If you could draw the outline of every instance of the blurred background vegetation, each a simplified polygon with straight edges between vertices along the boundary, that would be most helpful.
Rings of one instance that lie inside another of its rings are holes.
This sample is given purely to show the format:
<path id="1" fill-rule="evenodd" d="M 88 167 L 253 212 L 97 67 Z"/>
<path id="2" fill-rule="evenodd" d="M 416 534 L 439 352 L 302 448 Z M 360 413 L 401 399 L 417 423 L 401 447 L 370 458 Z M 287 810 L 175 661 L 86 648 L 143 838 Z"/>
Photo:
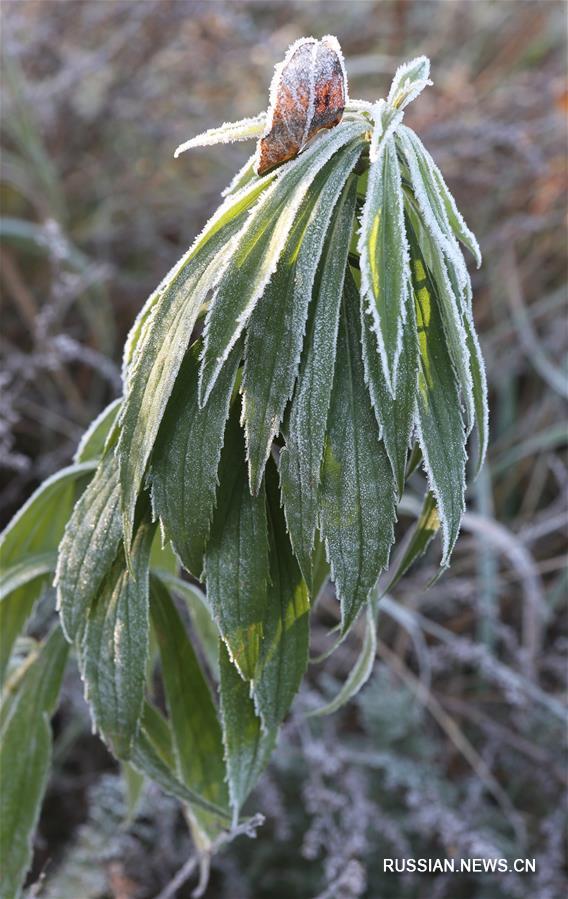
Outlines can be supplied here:
<path id="1" fill-rule="evenodd" d="M 345 52 L 352 97 L 383 97 L 399 62 L 423 52 L 431 58 L 434 84 L 406 114 L 437 160 L 481 245 L 485 264 L 474 276 L 475 315 L 488 365 L 492 411 L 489 461 L 470 491 L 469 509 L 450 572 L 426 591 L 439 561 L 435 550 L 398 586 L 379 617 L 379 651 L 373 679 L 355 702 L 331 719 L 304 719 L 302 711 L 334 693 L 358 655 L 357 633 L 325 664 L 313 667 L 266 776 L 249 805 L 267 816 L 255 842 L 242 837 L 215 861 L 207 897 L 229 899 L 352 899 L 555 898 L 566 895 L 565 826 L 567 772 L 563 726 L 566 666 L 567 382 L 566 211 L 567 166 L 566 3 L 553 0 L 394 0 L 390 2 L 273 2 L 166 0 L 2 0 L 3 126 L 1 172 L 1 510 L 4 524 L 42 479 L 69 461 L 85 425 L 120 391 L 120 354 L 125 335 L 142 302 L 203 226 L 232 175 L 253 149 L 243 144 L 197 151 L 173 162 L 173 149 L 184 139 L 214 125 L 265 109 L 273 66 L 297 36 L 335 33 Z M 165 886 L 191 850 L 177 804 L 148 787 L 135 814 L 129 808 L 117 770 L 101 743 L 92 736 L 78 676 L 69 676 L 56 725 L 55 767 L 37 838 L 31 895 L 63 899 L 149 899 Z M 382 857 L 448 856 L 535 857 L 537 874 L 477 875 L 384 875 Z M 337 614 L 331 594 L 321 601 L 313 635 L 313 653 L 322 650 Z M 39 633 L 52 609 L 47 596 L 32 625 Z M 190 896 L 191 882 L 176 895 Z"/>

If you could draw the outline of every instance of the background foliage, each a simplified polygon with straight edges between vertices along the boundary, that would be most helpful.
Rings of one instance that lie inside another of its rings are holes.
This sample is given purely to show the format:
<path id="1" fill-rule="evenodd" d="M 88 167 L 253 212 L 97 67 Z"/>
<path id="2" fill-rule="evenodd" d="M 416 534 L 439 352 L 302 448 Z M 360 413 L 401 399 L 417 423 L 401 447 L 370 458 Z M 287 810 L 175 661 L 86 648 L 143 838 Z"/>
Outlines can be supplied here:
<path id="1" fill-rule="evenodd" d="M 291 719 L 251 808 L 268 815 L 255 843 L 242 839 L 216 860 L 208 897 L 320 896 L 442 897 L 561 896 L 564 890 L 562 796 L 567 780 L 560 706 L 565 671 L 566 377 L 560 362 L 567 347 L 564 220 L 566 179 L 564 3 L 550 2 L 471 2 L 201 3 L 154 0 L 125 3 L 26 1 L 3 3 L 4 130 L 2 164 L 2 475 L 1 505 L 4 524 L 40 480 L 69 461 L 84 426 L 119 390 L 119 357 L 124 336 L 141 303 L 202 226 L 250 148 L 239 144 L 172 159 L 173 148 L 190 134 L 263 108 L 274 61 L 301 34 L 337 33 L 346 55 L 352 96 L 383 97 L 399 60 L 424 52 L 431 58 L 435 84 L 406 115 L 440 165 L 485 253 L 483 269 L 473 273 L 476 314 L 492 389 L 492 434 L 489 462 L 475 486 L 451 569 L 429 592 L 423 589 L 438 564 L 435 552 L 393 591 L 400 606 L 382 609 L 374 677 L 356 703 L 329 719 Z M 150 790 L 126 827 L 127 805 L 113 763 L 91 731 L 78 676 L 69 675 L 56 722 L 55 767 L 42 817 L 31 881 L 46 873 L 41 895 L 94 897 L 150 897 L 160 891 L 191 850 L 174 802 Z M 536 856 L 538 874 L 472 878 L 383 876 L 382 857 L 454 854 Z M 360 651 L 355 633 L 304 688 L 297 712 L 333 694 Z M 312 653 L 324 651 L 334 598 L 328 596 L 314 625 Z M 47 596 L 34 621 L 34 634 L 44 634 L 52 608 Z"/>

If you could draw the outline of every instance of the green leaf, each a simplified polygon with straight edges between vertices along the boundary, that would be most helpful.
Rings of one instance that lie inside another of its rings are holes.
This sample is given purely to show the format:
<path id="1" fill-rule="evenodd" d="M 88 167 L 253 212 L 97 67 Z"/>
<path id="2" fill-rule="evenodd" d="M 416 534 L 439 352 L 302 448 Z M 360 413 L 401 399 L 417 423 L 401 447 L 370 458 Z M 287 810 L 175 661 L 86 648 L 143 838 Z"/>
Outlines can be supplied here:
<path id="1" fill-rule="evenodd" d="M 120 437 L 118 446 L 120 459 L 120 479 L 122 486 L 122 504 L 126 548 L 130 547 L 135 507 L 148 461 L 172 390 L 191 338 L 192 331 L 201 306 L 231 260 L 231 240 L 244 222 L 247 212 L 275 176 L 270 174 L 261 179 L 256 178 L 236 194 L 228 196 L 191 247 L 150 298 L 135 323 L 129 346 L 130 363 L 126 372 L 126 394 L 120 416 Z"/>
<path id="2" fill-rule="evenodd" d="M 95 468 L 94 463 L 89 462 L 66 468 L 45 481 L 34 493 L 8 524 L 0 537 L 0 556 L 5 587 L 9 587 L 9 579 L 14 576 L 23 578 L 25 570 L 30 572 L 41 554 L 55 552 L 63 533 L 78 491 L 82 489 Z M 28 580 L 15 589 L 15 580 L 0 603 L 0 682 L 2 682 L 15 639 L 22 631 L 45 584 L 51 580 L 47 575 Z"/>
<path id="3" fill-rule="evenodd" d="M 366 381 L 384 445 L 391 463 L 397 487 L 398 496 L 402 496 L 406 475 L 406 464 L 411 436 L 414 428 L 417 384 L 418 352 L 415 318 L 409 290 L 406 300 L 410 306 L 402 335 L 402 347 L 399 359 L 396 390 L 394 399 L 387 385 L 377 348 L 375 337 L 370 325 L 369 316 L 365 312 L 363 297 L 361 304 L 362 354 Z"/>
<path id="4" fill-rule="evenodd" d="M 117 458 L 111 453 L 102 459 L 96 472 L 88 487 L 75 505 L 61 541 L 55 581 L 60 618 L 64 632 L 68 640 L 73 641 L 83 623 L 90 604 L 96 595 L 116 556 L 122 533 L 120 514 L 120 488 Z"/>
<path id="5" fill-rule="evenodd" d="M 443 566 L 447 562 L 458 535 L 464 507 L 465 481 L 465 434 L 459 401 L 459 394 L 451 359 L 448 351 L 438 303 L 437 285 L 429 273 L 412 227 L 409 221 L 409 234 L 411 245 L 411 263 L 420 353 L 417 413 L 417 430 L 425 468 L 440 516 L 443 539 Z"/>
<path id="6" fill-rule="evenodd" d="M 468 227 L 463 217 L 458 209 L 454 198 L 446 184 L 441 172 L 430 157 L 432 163 L 431 168 L 431 172 L 437 184 L 440 195 L 442 199 L 448 222 L 452 231 L 458 240 L 470 251 L 474 258 L 478 268 L 481 266 L 482 258 L 478 242 L 475 236 Z"/>
<path id="7" fill-rule="evenodd" d="M 390 592 L 407 572 L 417 559 L 424 555 L 428 546 L 440 528 L 440 521 L 435 498 L 432 493 L 428 492 L 425 497 L 422 509 L 411 538 L 392 578 L 385 590 L 384 594 Z"/>
<path id="8" fill-rule="evenodd" d="M 260 651 L 269 575 L 267 523 L 264 486 L 254 498 L 249 491 L 243 437 L 238 420 L 238 404 L 235 404 L 230 417 L 221 458 L 218 500 L 206 553 L 205 569 L 209 604 L 232 659 L 245 679 L 253 679 Z"/>
<path id="9" fill-rule="evenodd" d="M 228 812 L 212 803 L 183 783 L 175 773 L 175 761 L 170 726 L 157 709 L 149 703 L 145 703 L 140 731 L 134 745 L 130 763 L 139 771 L 151 779 L 167 793 L 174 796 L 195 809 L 199 809 L 208 815 L 212 815 L 229 823 L 230 817 Z"/>
<path id="10" fill-rule="evenodd" d="M 387 100 L 388 104 L 396 108 L 403 109 L 419 95 L 425 87 L 433 83 L 429 80 L 430 68 L 430 60 L 425 56 L 419 56 L 399 66 L 393 79 Z"/>
<path id="11" fill-rule="evenodd" d="M 472 378 L 473 393 L 478 441 L 477 456 L 474 468 L 474 477 L 478 474 L 486 458 L 489 436 L 489 418 L 488 389 L 486 371 L 479 341 L 471 315 L 465 311 L 464 316 L 464 324 L 466 331 Z"/>
<path id="12" fill-rule="evenodd" d="M 315 177 L 329 159 L 351 141 L 362 143 L 362 135 L 368 125 L 361 122 L 350 122 L 328 131 L 296 158 L 279 168 L 273 184 L 256 205 L 236 240 L 236 251 L 220 282 L 206 318 L 205 331 L 205 346 L 201 370 L 200 401 L 204 404 L 229 353 L 239 336 L 258 301 L 263 294 L 275 270 L 291 229 L 308 190 Z"/>
<path id="13" fill-rule="evenodd" d="M 267 117 L 266 111 L 256 116 L 229 123 L 225 123 L 220 127 L 211 129 L 179 145 L 175 151 L 174 159 L 189 149 L 219 144 L 223 144 L 257 138 L 261 136 L 265 130 Z"/>
<path id="14" fill-rule="evenodd" d="M 32 839 L 38 821 L 40 809 L 49 774 L 52 746 L 52 738 L 49 720 L 55 708 L 67 657 L 68 647 L 60 629 L 56 627 L 50 634 L 41 650 L 22 678 L 17 696 L 13 699 L 0 732 L 0 857 L 2 861 L 2 883 L 1 892 L 3 899 L 15 899 L 19 896 L 32 856 Z"/>
<path id="15" fill-rule="evenodd" d="M 132 549 L 132 572 L 127 568 L 124 554 L 121 548 L 89 609 L 81 644 L 81 664 L 85 687 L 85 694 L 90 706 L 95 725 L 116 757 L 125 760 L 129 758 L 142 714 L 149 646 L 148 573 L 150 549 L 155 528 L 153 524 L 143 521 L 137 530 Z"/>
<path id="16" fill-rule="evenodd" d="M 55 570 L 58 555 L 54 552 L 47 552 L 27 556 L 9 567 L 2 566 L 0 573 L 0 604 L 14 592 L 25 586 L 32 584 L 35 580 L 51 573 Z"/>
<path id="17" fill-rule="evenodd" d="M 361 273 L 361 289 L 371 321 L 381 362 L 385 384 L 393 396 L 395 395 L 399 360 L 402 349 L 402 333 L 407 314 L 408 268 L 408 250 L 404 224 L 404 207 L 400 172 L 394 136 L 384 143 L 381 154 L 370 166 L 368 185 L 361 223 L 359 246 Z"/>
<path id="18" fill-rule="evenodd" d="M 150 475 L 154 514 L 160 518 L 166 538 L 171 541 L 184 567 L 200 579 L 203 567 L 203 556 L 209 533 L 214 509 L 217 484 L 217 473 L 232 390 L 241 355 L 242 347 L 240 343 L 235 347 L 230 362 L 225 366 L 205 408 L 200 410 L 197 397 L 200 341 L 196 341 L 186 355 L 161 425 L 151 462 Z"/>
<path id="19" fill-rule="evenodd" d="M 166 699 L 171 719 L 174 750 L 178 775 L 189 788 L 214 805 L 223 808 L 228 807 L 226 777 L 221 730 L 212 696 L 180 617 L 167 590 L 159 579 L 151 577 L 151 609 L 152 621 L 158 640 Z M 197 814 L 197 819 L 206 831 L 215 830 L 219 823 Z"/>
<path id="20" fill-rule="evenodd" d="M 281 487 L 290 539 L 304 576 L 312 590 L 312 553 L 318 513 L 318 493 L 324 442 L 335 364 L 339 316 L 349 241 L 355 210 L 356 184 L 352 180 L 347 183 L 335 208 L 320 262 L 314 286 L 298 380 L 292 402 L 285 446 L 281 453 L 280 464 Z"/>
<path id="21" fill-rule="evenodd" d="M 270 544 L 270 578 L 269 597 L 266 605 L 261 653 L 253 685 L 256 708 L 267 730 L 277 727 L 285 717 L 300 685 L 308 663 L 309 631 L 309 596 L 307 587 L 292 551 L 280 502 L 276 465 L 269 459 L 266 473 Z"/>
<path id="22" fill-rule="evenodd" d="M 310 712 L 310 716 L 320 716 L 333 714 L 352 699 L 358 693 L 368 680 L 372 673 L 377 647 L 377 637 L 376 633 L 378 612 L 375 604 L 371 601 L 367 604 L 364 637 L 360 653 L 345 682 L 335 697 L 325 705 Z"/>
<path id="23" fill-rule="evenodd" d="M 377 424 L 365 383 L 361 352 L 360 299 L 349 269 L 346 278 L 341 314 L 335 374 L 328 423 L 321 484 L 321 529 L 341 606 L 342 633 L 346 632 L 367 600 L 380 572 L 387 564 L 394 533 L 396 487 L 390 463 L 383 444 L 379 440 Z"/>
<path id="24" fill-rule="evenodd" d="M 247 331 L 242 392 L 250 485 L 253 493 L 258 491 L 273 438 L 278 432 L 286 404 L 291 396 L 298 371 L 307 317 L 317 266 L 335 204 L 361 152 L 361 144 L 357 141 L 330 159 L 316 176 L 297 215 L 275 272 L 250 318 Z"/>
<path id="25" fill-rule="evenodd" d="M 154 570 L 155 574 L 171 592 L 183 599 L 187 607 L 193 628 L 198 638 L 209 668 L 215 679 L 219 681 L 218 650 L 218 631 L 211 614 L 205 595 L 197 586 L 161 570 Z"/>
<path id="26" fill-rule="evenodd" d="M 123 780 L 126 797 L 126 808 L 125 823 L 128 825 L 132 823 L 136 816 L 140 803 L 146 782 L 146 777 L 128 762 L 122 762 L 120 766 Z"/>
<path id="27" fill-rule="evenodd" d="M 79 463 L 90 461 L 97 461 L 102 456 L 108 436 L 114 426 L 119 413 L 122 400 L 118 397 L 106 407 L 93 421 L 81 439 L 74 456 L 74 462 Z"/>
<path id="28" fill-rule="evenodd" d="M 268 761 L 276 741 L 276 729 L 263 732 L 260 718 L 256 714 L 253 701 L 250 696 L 249 685 L 244 681 L 231 661 L 225 644 L 220 640 L 219 647 L 220 690 L 221 715 L 230 798 L 234 814 L 234 823 L 237 823 L 240 809 L 257 782 Z"/>

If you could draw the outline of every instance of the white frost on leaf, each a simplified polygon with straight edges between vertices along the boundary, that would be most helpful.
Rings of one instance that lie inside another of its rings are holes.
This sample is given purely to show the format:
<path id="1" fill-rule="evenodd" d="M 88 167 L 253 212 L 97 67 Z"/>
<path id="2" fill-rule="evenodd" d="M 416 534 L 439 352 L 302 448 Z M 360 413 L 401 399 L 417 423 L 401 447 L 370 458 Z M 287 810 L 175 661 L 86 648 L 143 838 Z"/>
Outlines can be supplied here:
<path id="1" fill-rule="evenodd" d="M 402 110 L 422 92 L 424 88 L 434 83 L 429 79 L 430 69 L 430 60 L 425 56 L 419 56 L 399 66 L 394 76 L 387 100 L 389 105 Z"/>
<path id="2" fill-rule="evenodd" d="M 394 133 L 401 123 L 404 115 L 403 111 L 394 109 L 388 106 L 385 100 L 381 100 L 372 106 L 371 113 L 374 122 L 374 126 L 372 134 L 369 154 L 371 163 L 376 162 L 383 151 L 387 141 Z"/>
<path id="3" fill-rule="evenodd" d="M 255 139 L 262 135 L 266 124 L 266 113 L 262 112 L 256 116 L 244 119 L 231 123 L 225 123 L 219 127 L 210 129 L 179 145 L 174 153 L 174 158 L 178 158 L 183 153 L 192 148 L 231 143 L 244 140 Z"/>

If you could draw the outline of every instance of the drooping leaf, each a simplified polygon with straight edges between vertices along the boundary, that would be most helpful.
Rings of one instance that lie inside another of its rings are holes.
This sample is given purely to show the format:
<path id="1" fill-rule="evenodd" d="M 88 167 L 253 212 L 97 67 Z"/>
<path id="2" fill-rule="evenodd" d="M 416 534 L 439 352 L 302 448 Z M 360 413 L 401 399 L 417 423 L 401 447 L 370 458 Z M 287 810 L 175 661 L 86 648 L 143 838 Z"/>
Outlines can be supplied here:
<path id="1" fill-rule="evenodd" d="M 272 441 L 278 431 L 285 407 L 292 393 L 298 369 L 316 270 L 335 204 L 361 152 L 361 145 L 357 141 L 332 157 L 314 179 L 296 218 L 272 279 L 251 315 L 247 328 L 245 361 L 242 390 L 249 475 L 252 492 L 258 491 Z"/>
<path id="2" fill-rule="evenodd" d="M 231 412 L 220 463 L 220 482 L 216 509 L 207 546 L 205 567 L 208 601 L 231 657 L 244 678 L 253 679 L 260 651 L 269 577 L 267 522 L 264 486 L 255 497 L 249 491 L 243 433 L 238 423 L 238 402 Z"/>
<path id="3" fill-rule="evenodd" d="M 126 807 L 125 822 L 127 825 L 132 823 L 135 818 L 138 811 L 146 783 L 146 779 L 145 775 L 132 766 L 129 762 L 122 762 L 120 766 L 124 787 L 126 802 Z"/>
<path id="4" fill-rule="evenodd" d="M 212 696 L 180 617 L 167 590 L 159 579 L 151 577 L 151 615 L 160 650 L 161 667 L 167 703 L 171 719 L 173 744 L 177 773 L 185 785 L 217 807 L 228 808 L 228 799 L 221 729 Z M 206 831 L 216 830 L 220 824 L 216 817 L 211 819 L 195 810 L 196 818 Z"/>
<path id="5" fill-rule="evenodd" d="M 97 593 L 115 558 L 122 534 L 120 511 L 120 489 L 118 463 L 115 455 L 111 453 L 104 457 L 88 487 L 75 505 L 60 544 L 55 583 L 57 590 L 57 601 L 62 627 L 68 640 L 73 641 L 84 620 L 89 605 Z"/>
<path id="6" fill-rule="evenodd" d="M 386 382 L 369 316 L 365 311 L 365 304 L 363 298 L 361 304 L 362 355 L 364 367 L 365 377 L 382 438 L 393 469 L 399 498 L 402 494 L 406 477 L 406 465 L 410 440 L 413 431 L 416 401 L 418 358 L 418 348 L 415 318 L 410 289 L 405 300 L 409 307 L 402 335 L 401 353 L 399 359 L 395 396 L 393 397 Z"/>
<path id="7" fill-rule="evenodd" d="M 430 70 L 430 60 L 425 56 L 419 56 L 405 63 L 398 67 L 392 82 L 387 100 L 388 104 L 396 108 L 403 109 L 419 95 L 425 87 L 432 84 L 429 78 Z"/>
<path id="8" fill-rule="evenodd" d="M 54 552 L 47 552 L 27 556 L 22 560 L 15 563 L 9 567 L 2 566 L 0 570 L 0 602 L 2 602 L 13 593 L 23 587 L 30 585 L 37 579 L 54 572 L 58 555 Z"/>
<path id="9" fill-rule="evenodd" d="M 95 725 L 116 756 L 124 760 L 129 758 L 138 729 L 143 705 L 149 644 L 148 573 L 150 549 L 155 528 L 149 521 L 142 521 L 135 536 L 131 559 L 132 571 L 127 568 L 125 556 L 121 548 L 89 608 L 81 643 L 81 665 L 85 686 L 85 694 L 90 706 Z"/>
<path id="10" fill-rule="evenodd" d="M 448 351 L 437 298 L 437 285 L 428 270 L 412 227 L 408 222 L 411 247 L 411 264 L 420 354 L 419 361 L 417 416 L 417 431 L 425 468 L 440 517 L 443 540 L 443 565 L 447 562 L 458 535 L 464 507 L 465 481 L 465 434 L 459 401 L 459 395 L 451 358 Z"/>
<path id="11" fill-rule="evenodd" d="M 199 809 L 207 815 L 211 815 L 229 824 L 230 818 L 229 812 L 212 803 L 186 785 L 176 773 L 176 763 L 170 726 L 158 710 L 149 703 L 145 703 L 140 730 L 133 748 L 131 763 L 136 769 L 151 779 L 167 793 L 174 796 L 195 809 Z"/>
<path id="12" fill-rule="evenodd" d="M 120 416 L 120 437 L 118 446 L 120 459 L 120 475 L 126 548 L 130 546 L 135 507 L 146 468 L 171 392 L 191 338 L 191 334 L 202 304 L 232 259 L 232 239 L 242 226 L 248 211 L 275 176 L 269 175 L 252 181 L 240 191 L 227 197 L 190 248 L 150 298 L 134 326 L 135 336 L 130 343 L 131 360 L 126 372 L 126 393 Z"/>
<path id="13" fill-rule="evenodd" d="M 394 533 L 396 487 L 390 462 L 383 444 L 379 440 L 378 429 L 365 382 L 361 356 L 360 303 L 359 295 L 348 269 L 346 277 L 339 330 L 337 357 L 326 439 L 321 486 L 321 529 L 341 606 L 342 631 L 347 632 L 366 600 L 380 572 L 387 564 Z"/>
<path id="14" fill-rule="evenodd" d="M 481 252 L 476 238 L 467 225 L 463 217 L 458 209 L 454 198 L 447 186 L 440 170 L 430 157 L 431 163 L 430 171 L 436 181 L 443 203 L 449 224 L 456 238 L 470 251 L 474 258 L 478 268 L 480 267 L 482 260 Z"/>
<path id="15" fill-rule="evenodd" d="M 68 647 L 60 629 L 56 627 L 46 640 L 41 650 L 22 678 L 17 695 L 11 702 L 0 732 L 0 855 L 2 870 L 1 894 L 4 899 L 17 899 L 32 857 L 32 838 L 38 821 L 41 804 L 47 783 L 51 758 L 52 736 L 49 720 L 55 708 L 67 657 Z"/>
<path id="16" fill-rule="evenodd" d="M 266 111 L 256 116 L 229 123 L 225 123 L 219 127 L 211 129 L 179 145 L 175 151 L 174 159 L 189 149 L 258 138 L 262 135 L 266 125 Z"/>
<path id="17" fill-rule="evenodd" d="M 411 538 L 392 578 L 385 589 L 384 593 L 390 592 L 411 567 L 417 559 L 424 555 L 430 543 L 440 528 L 440 520 L 434 495 L 429 491 L 425 497 L 422 509 Z"/>
<path id="18" fill-rule="evenodd" d="M 478 442 L 477 457 L 474 468 L 474 478 L 478 474 L 484 462 L 487 453 L 489 437 L 489 412 L 487 379 L 485 367 L 478 336 L 470 313 L 466 311 L 464 315 L 464 325 L 466 330 L 472 378 L 473 393 Z"/>
<path id="19" fill-rule="evenodd" d="M 172 594 L 176 595 L 183 599 L 188 609 L 192 625 L 198 637 L 200 646 L 203 650 L 208 666 L 215 679 L 219 681 L 218 650 L 218 631 L 211 614 L 207 600 L 203 592 L 197 586 L 159 569 L 152 572 L 162 581 Z"/>
<path id="20" fill-rule="evenodd" d="M 355 210 L 356 182 L 351 181 L 346 184 L 335 208 L 322 254 L 314 286 L 298 379 L 291 407 L 290 418 L 286 432 L 286 444 L 281 453 L 280 464 L 281 487 L 290 539 L 305 578 L 312 590 L 312 553 L 318 513 L 318 492 L 325 434 L 335 363 L 339 316 L 349 241 Z"/>
<path id="21" fill-rule="evenodd" d="M 233 385 L 241 354 L 241 343 L 234 348 L 231 358 L 225 366 L 205 407 L 200 409 L 197 397 L 200 341 L 196 341 L 187 354 L 180 371 L 160 428 L 152 457 L 150 473 L 154 514 L 160 518 L 166 538 L 171 541 L 183 565 L 199 579 L 202 573 L 204 552 L 211 525 L 217 485 L 217 472 Z"/>
<path id="22" fill-rule="evenodd" d="M 276 269 L 281 254 L 298 211 L 314 178 L 330 158 L 352 141 L 361 141 L 366 125 L 360 122 L 352 122 L 323 134 L 300 155 L 280 168 L 273 184 L 256 205 L 237 239 L 237 248 L 231 263 L 220 281 L 206 318 L 204 351 L 201 370 L 200 399 L 204 405 L 227 357 Z"/>
<path id="23" fill-rule="evenodd" d="M 301 683 L 308 661 L 309 631 L 309 593 L 292 550 L 286 530 L 284 515 L 281 507 L 276 466 L 270 459 L 266 471 L 267 496 L 270 542 L 270 583 L 265 613 L 261 652 L 253 685 L 256 708 L 267 730 L 277 728 L 286 715 Z"/>
<path id="24" fill-rule="evenodd" d="M 118 398 L 112 402 L 95 418 L 81 438 L 74 456 L 74 463 L 81 463 L 91 461 L 97 461 L 102 456 L 108 436 L 112 429 L 119 413 L 122 400 Z"/>
<path id="25" fill-rule="evenodd" d="M 234 824 L 238 819 L 239 811 L 258 780 L 274 747 L 276 736 L 276 730 L 263 731 L 261 721 L 255 710 L 248 683 L 244 681 L 231 661 L 225 644 L 220 640 L 219 647 L 220 690 L 220 704 L 230 800 L 234 813 Z"/>
<path id="26" fill-rule="evenodd" d="M 335 697 L 323 706 L 312 711 L 309 715 L 320 716 L 332 714 L 347 703 L 358 693 L 368 680 L 372 672 L 377 648 L 377 604 L 370 600 L 367 605 L 363 643 L 358 657 L 345 682 Z"/>
<path id="27" fill-rule="evenodd" d="M 8 524 L 0 537 L 0 560 L 5 595 L 0 602 L 0 683 L 3 679 L 14 642 L 23 629 L 43 588 L 51 581 L 51 568 L 42 575 L 31 578 L 32 569 L 36 570 L 39 557 L 56 551 L 76 497 L 96 468 L 93 462 L 69 466 L 45 481 L 34 493 Z M 19 587 L 15 585 L 19 578 L 26 579 Z"/>
<path id="28" fill-rule="evenodd" d="M 394 137 L 390 137 L 383 145 L 381 153 L 370 166 L 367 192 L 361 222 L 359 245 L 361 273 L 361 292 L 366 301 L 366 308 L 371 319 L 386 386 L 394 397 L 395 393 L 399 360 L 402 349 L 402 334 L 408 308 L 407 297 L 409 275 L 408 270 L 408 250 L 404 222 L 404 208 L 400 170 Z"/>

